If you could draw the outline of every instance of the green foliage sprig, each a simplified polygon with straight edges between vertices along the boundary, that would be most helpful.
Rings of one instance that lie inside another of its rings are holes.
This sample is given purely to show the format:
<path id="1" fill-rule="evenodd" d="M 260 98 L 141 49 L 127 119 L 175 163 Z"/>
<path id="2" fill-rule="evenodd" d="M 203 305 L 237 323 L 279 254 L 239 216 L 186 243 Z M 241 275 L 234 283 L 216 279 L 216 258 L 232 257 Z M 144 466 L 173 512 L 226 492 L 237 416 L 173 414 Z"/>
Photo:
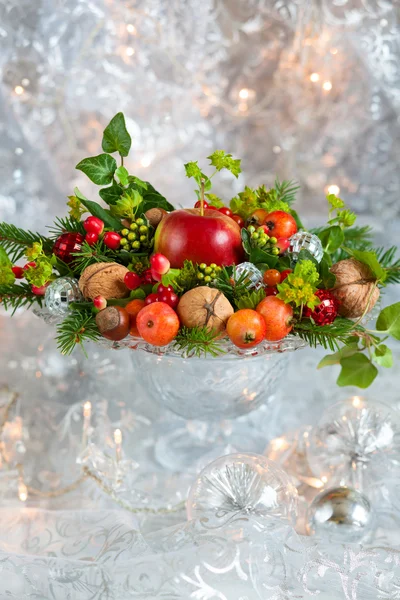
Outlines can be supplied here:
<path id="1" fill-rule="evenodd" d="M 198 161 L 194 161 L 184 164 L 187 178 L 194 178 L 199 188 L 196 192 L 197 196 L 200 198 L 202 193 L 210 191 L 212 184 L 211 180 L 217 172 L 220 172 L 223 168 L 229 171 L 237 178 L 241 172 L 240 159 L 234 159 L 231 154 L 227 154 L 222 150 L 217 150 L 207 158 L 210 160 L 210 165 L 215 167 L 214 173 L 208 176 L 202 171 L 198 165 Z"/>
<path id="2" fill-rule="evenodd" d="M 217 335 L 215 331 L 209 330 L 205 327 L 196 327 L 192 328 L 182 327 L 179 331 L 174 341 L 176 349 L 181 352 L 187 357 L 192 356 L 200 357 L 208 354 L 214 357 L 225 353 L 225 351 L 217 340 Z"/>
<path id="3" fill-rule="evenodd" d="M 62 354 L 67 355 L 71 354 L 77 344 L 79 344 L 87 357 L 84 346 L 84 342 L 100 340 L 101 336 L 96 324 L 94 314 L 90 311 L 72 311 L 57 327 L 57 334 L 56 338 L 58 347 Z"/>
<path id="4" fill-rule="evenodd" d="M 261 186 L 257 189 L 253 189 L 246 186 L 244 190 L 231 200 L 230 207 L 233 212 L 240 215 L 243 219 L 247 220 L 254 211 L 260 208 L 265 209 L 268 213 L 279 210 L 291 213 L 290 205 L 294 202 L 299 186 L 293 181 L 281 181 L 277 178 L 273 187 L 267 190 L 265 186 Z"/>
<path id="5" fill-rule="evenodd" d="M 10 258 L 12 262 L 16 262 L 18 260 L 25 254 L 27 248 L 31 246 L 36 242 L 41 243 L 46 254 L 51 253 L 54 243 L 52 240 L 38 233 L 34 233 L 28 230 L 24 230 L 13 225 L 2 222 L 0 225 L 0 243 Z"/>
<path id="6" fill-rule="evenodd" d="M 8 284 L 0 284 L 0 301 L 6 310 L 12 309 L 12 316 L 18 308 L 29 308 L 36 303 L 41 307 L 43 298 L 42 296 L 37 296 L 32 292 L 31 287 L 28 283 L 12 283 Z"/>

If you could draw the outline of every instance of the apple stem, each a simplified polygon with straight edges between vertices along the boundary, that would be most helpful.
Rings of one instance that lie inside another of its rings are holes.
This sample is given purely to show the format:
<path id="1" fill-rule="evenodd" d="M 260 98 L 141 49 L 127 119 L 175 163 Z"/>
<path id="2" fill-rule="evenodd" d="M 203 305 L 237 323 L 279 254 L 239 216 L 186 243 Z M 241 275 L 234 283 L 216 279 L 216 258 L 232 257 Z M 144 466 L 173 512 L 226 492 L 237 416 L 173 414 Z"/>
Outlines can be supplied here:
<path id="1" fill-rule="evenodd" d="M 200 184 L 200 212 L 201 216 L 204 216 L 204 192 L 205 182 L 204 178 L 202 178 Z"/>

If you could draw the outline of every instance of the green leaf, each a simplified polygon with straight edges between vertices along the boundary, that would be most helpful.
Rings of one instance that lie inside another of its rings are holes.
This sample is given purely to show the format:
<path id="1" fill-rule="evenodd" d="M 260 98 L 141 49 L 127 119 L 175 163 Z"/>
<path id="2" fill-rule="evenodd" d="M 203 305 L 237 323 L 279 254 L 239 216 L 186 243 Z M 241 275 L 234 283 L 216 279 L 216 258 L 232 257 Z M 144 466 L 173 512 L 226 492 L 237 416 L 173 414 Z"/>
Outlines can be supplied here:
<path id="1" fill-rule="evenodd" d="M 296 265 L 303 261 L 308 260 L 312 262 L 317 268 L 318 266 L 318 262 L 312 254 L 307 250 L 306 249 L 302 249 L 299 253 L 297 258 Z"/>
<path id="2" fill-rule="evenodd" d="M 120 185 L 113 181 L 112 185 L 106 188 L 102 188 L 99 192 L 99 194 L 103 201 L 110 205 L 115 205 L 116 203 L 124 192 L 124 188 Z"/>
<path id="3" fill-rule="evenodd" d="M 386 333 L 391 336 L 397 340 L 400 340 L 400 301 L 383 309 L 379 315 L 377 320 L 376 325 L 377 330 Z"/>
<path id="4" fill-rule="evenodd" d="M 170 268 L 168 272 L 166 274 L 162 275 L 162 284 L 166 287 L 173 284 L 179 276 L 181 273 L 181 269 L 176 269 Z"/>
<path id="5" fill-rule="evenodd" d="M 117 152 L 124 157 L 128 156 L 131 145 L 131 137 L 127 130 L 123 113 L 120 112 L 115 115 L 106 128 L 103 133 L 102 148 L 104 152 L 111 153 Z"/>
<path id="6" fill-rule="evenodd" d="M 330 227 L 325 229 L 318 234 L 319 239 L 320 238 L 323 248 L 326 253 L 332 253 L 339 249 L 343 243 L 344 239 L 344 235 L 342 229 L 338 225 L 334 225 Z"/>
<path id="7" fill-rule="evenodd" d="M 184 167 L 186 172 L 186 176 L 189 178 L 193 178 L 199 183 L 202 178 L 205 178 L 204 174 L 202 173 L 200 168 L 198 165 L 198 161 L 192 161 L 190 162 L 185 164 Z"/>
<path id="8" fill-rule="evenodd" d="M 154 191 L 154 187 L 153 189 L 151 185 L 146 182 L 135 176 L 129 176 L 128 179 L 130 186 L 134 186 L 135 187 L 140 189 L 138 190 L 145 190 L 149 188 L 150 186 Z"/>
<path id="9" fill-rule="evenodd" d="M 130 299 L 145 299 L 146 295 L 145 291 L 140 287 L 130 292 Z"/>
<path id="10" fill-rule="evenodd" d="M 7 253 L 4 248 L 0 246 L 0 265 L 1 267 L 8 266 L 12 264 L 11 261 L 8 256 Z"/>
<path id="11" fill-rule="evenodd" d="M 220 208 L 224 206 L 224 202 L 217 196 L 214 194 L 205 194 L 207 201 L 208 204 L 215 207 Z"/>
<path id="12" fill-rule="evenodd" d="M 362 251 L 345 247 L 342 247 L 344 251 L 351 256 L 362 263 L 367 265 L 371 271 L 372 275 L 379 281 L 384 282 L 387 276 L 385 269 L 380 265 L 378 258 L 375 252 L 369 251 Z"/>
<path id="13" fill-rule="evenodd" d="M 82 160 L 81 162 L 76 165 L 76 169 L 80 170 L 86 174 L 92 182 L 98 185 L 106 185 L 111 183 L 115 172 L 117 168 L 117 164 L 114 158 L 108 154 L 100 154 L 100 155 Z"/>
<path id="14" fill-rule="evenodd" d="M 252 249 L 250 241 L 250 235 L 246 228 L 242 228 L 241 230 L 241 234 L 242 244 L 245 251 L 249 256 L 252 250 Z"/>
<path id="15" fill-rule="evenodd" d="M 328 202 L 332 208 L 333 209 L 337 209 L 344 208 L 345 204 L 343 200 L 338 197 L 334 194 L 330 194 L 326 196 Z"/>
<path id="16" fill-rule="evenodd" d="M 250 256 L 249 257 L 249 261 L 258 266 L 258 265 L 263 264 L 267 264 L 269 268 L 274 268 L 278 261 L 279 260 L 277 256 L 270 254 L 259 248 L 251 248 Z"/>
<path id="17" fill-rule="evenodd" d="M 376 349 L 373 356 L 376 363 L 383 367 L 387 368 L 391 368 L 393 365 L 393 356 L 392 351 L 389 347 L 384 344 L 382 344 L 375 348 Z"/>
<path id="18" fill-rule="evenodd" d="M 249 293 L 242 296 L 234 301 L 238 309 L 255 309 L 258 305 L 266 296 L 264 289 L 261 289 L 253 291 Z"/>
<path id="19" fill-rule="evenodd" d="M 232 155 L 226 153 L 222 150 L 217 150 L 207 158 L 210 160 L 210 164 L 216 168 L 218 172 L 224 168 L 228 170 L 237 178 L 241 172 L 240 159 L 233 159 Z"/>
<path id="20" fill-rule="evenodd" d="M 378 374 L 378 370 L 371 362 L 368 357 L 360 353 L 358 353 L 351 356 L 342 358 L 340 362 L 342 367 L 341 372 L 336 383 L 340 386 L 356 386 L 364 389 L 370 386 Z"/>
<path id="21" fill-rule="evenodd" d="M 121 166 L 116 169 L 115 174 L 118 178 L 122 186 L 124 186 L 128 185 L 129 181 L 129 174 L 128 170 L 123 166 Z"/>
<path id="22" fill-rule="evenodd" d="M 330 289 L 334 287 L 336 280 L 336 276 L 330 271 L 331 263 L 330 258 L 328 254 L 324 254 L 324 255 L 319 265 L 320 283 L 319 287 L 323 287 L 325 289 Z"/>
<path id="23" fill-rule="evenodd" d="M 296 210 L 290 208 L 289 213 L 295 220 L 298 230 L 304 229 L 304 227 L 300 218 Z"/>
<path id="24" fill-rule="evenodd" d="M 166 198 L 157 192 L 154 193 L 150 192 L 148 193 L 142 192 L 143 198 L 143 205 L 141 208 L 143 214 L 152 208 L 161 208 L 169 212 L 174 210 L 174 206 L 167 201 Z"/>
<path id="25" fill-rule="evenodd" d="M 136 190 L 130 189 L 132 190 L 127 189 L 124 193 L 111 208 L 112 213 L 118 217 L 132 219 L 136 216 L 138 212 L 142 213 L 143 211 L 139 211 L 139 207 L 143 204 L 143 199 L 140 193 Z"/>
<path id="26" fill-rule="evenodd" d="M 95 202 L 89 200 L 80 192 L 78 188 L 75 188 L 74 191 L 75 196 L 78 197 L 81 202 L 88 210 L 92 215 L 98 217 L 104 222 L 105 226 L 115 231 L 119 231 L 122 227 L 120 220 L 112 216 L 107 210 L 103 209 L 100 205 Z"/>
<path id="27" fill-rule="evenodd" d="M 345 346 L 341 348 L 336 352 L 332 354 L 325 356 L 319 363 L 317 367 L 319 369 L 328 366 L 339 364 L 342 359 L 351 356 L 355 355 L 359 350 L 358 345 L 351 345 L 349 346 Z M 356 343 L 358 344 L 358 338 Z"/>

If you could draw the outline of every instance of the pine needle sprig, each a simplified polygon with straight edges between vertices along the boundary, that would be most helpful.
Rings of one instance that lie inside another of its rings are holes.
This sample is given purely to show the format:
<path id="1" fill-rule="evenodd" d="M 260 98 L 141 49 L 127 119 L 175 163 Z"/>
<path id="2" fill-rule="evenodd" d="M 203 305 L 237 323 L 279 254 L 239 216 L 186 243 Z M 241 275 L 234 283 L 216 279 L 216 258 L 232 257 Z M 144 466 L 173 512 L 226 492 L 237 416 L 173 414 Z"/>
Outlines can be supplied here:
<path id="1" fill-rule="evenodd" d="M 31 289 L 31 285 L 27 283 L 22 283 L 18 284 L 14 283 L 10 285 L 0 285 L 0 303 L 4 305 L 5 311 L 12 307 L 12 316 L 17 309 L 25 307 L 30 308 L 35 302 L 42 306 L 42 297 L 34 294 Z"/>
<path id="2" fill-rule="evenodd" d="M 193 356 L 200 357 L 208 354 L 214 357 L 225 353 L 225 350 L 220 346 L 216 340 L 216 332 L 208 330 L 206 327 L 196 327 L 192 328 L 182 327 L 175 338 L 175 347 L 178 351 L 182 352 L 185 357 L 189 357 Z"/>
<path id="3" fill-rule="evenodd" d="M 57 217 L 53 224 L 53 225 L 47 227 L 51 235 L 52 239 L 56 239 L 61 235 L 66 232 L 71 233 L 79 233 L 83 235 L 86 233 L 83 226 L 83 223 L 71 217 Z"/>
<path id="4" fill-rule="evenodd" d="M 71 354 L 77 344 L 80 344 L 85 356 L 87 356 L 84 346 L 84 342 L 93 341 L 97 341 L 101 336 L 96 324 L 94 314 L 90 311 L 72 311 L 57 327 L 57 334 L 56 339 L 58 347 L 62 354 L 67 355 Z"/>
<path id="5" fill-rule="evenodd" d="M 98 262 L 115 262 L 116 257 L 115 252 L 107 248 L 102 241 L 97 242 L 91 246 L 85 241 L 82 246 L 81 251 L 72 255 L 75 257 L 71 266 L 75 274 L 76 273 L 81 273 L 89 266 Z"/>
<path id="6" fill-rule="evenodd" d="M 54 243 L 51 239 L 41 235 L 41 234 L 32 232 L 28 230 L 24 230 L 13 225 L 2 222 L 0 225 L 0 244 L 8 254 L 11 261 L 15 262 L 24 256 L 26 249 L 31 246 L 36 242 L 42 243 L 43 249 L 45 253 L 51 253 Z"/>
<path id="7" fill-rule="evenodd" d="M 248 276 L 246 272 L 243 272 L 238 278 L 236 275 L 236 270 L 234 266 L 233 269 L 224 267 L 213 283 L 213 287 L 221 291 L 228 299 L 232 304 L 241 297 L 248 294 Z"/>
<path id="8" fill-rule="evenodd" d="M 387 276 L 385 280 L 385 284 L 400 283 L 400 258 L 396 257 L 397 249 L 396 245 L 391 247 L 392 248 L 386 249 L 381 247 L 374 250 L 380 264 L 387 272 Z"/>
<path id="9" fill-rule="evenodd" d="M 358 324 L 356 327 L 354 322 L 348 319 L 342 318 L 338 318 L 330 325 L 319 326 L 315 324 L 310 320 L 303 320 L 295 324 L 293 332 L 297 334 L 300 338 L 304 340 L 312 347 L 322 346 L 323 348 L 335 351 L 339 349 L 341 344 L 348 345 L 351 337 L 363 332 L 364 328 Z"/>
<path id="10" fill-rule="evenodd" d="M 296 184 L 295 180 L 283 180 L 281 183 L 277 177 L 274 185 L 277 195 L 277 200 L 285 202 L 289 205 L 293 204 L 295 201 L 297 192 L 300 188 L 300 186 Z"/>

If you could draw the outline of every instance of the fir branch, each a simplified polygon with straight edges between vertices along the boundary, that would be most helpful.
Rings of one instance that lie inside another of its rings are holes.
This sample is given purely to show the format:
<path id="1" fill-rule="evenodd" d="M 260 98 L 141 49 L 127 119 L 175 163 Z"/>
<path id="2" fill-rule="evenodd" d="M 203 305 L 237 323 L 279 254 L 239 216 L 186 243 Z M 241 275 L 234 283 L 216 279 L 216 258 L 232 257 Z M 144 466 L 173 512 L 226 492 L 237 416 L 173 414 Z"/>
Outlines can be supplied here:
<path id="1" fill-rule="evenodd" d="M 327 349 L 334 351 L 338 350 L 341 344 L 347 345 L 353 341 L 352 337 L 364 331 L 363 327 L 359 325 L 356 326 L 354 322 L 348 319 L 342 318 L 338 318 L 330 325 L 319 326 L 315 324 L 310 320 L 303 320 L 296 323 L 294 327 L 293 332 L 306 341 L 312 347 L 316 347 L 320 345 Z"/>
<path id="2" fill-rule="evenodd" d="M 0 285 L 0 302 L 7 311 L 11 307 L 13 309 L 12 313 L 13 315 L 18 308 L 26 307 L 30 308 L 36 301 L 42 307 L 42 299 L 43 297 L 36 295 L 32 292 L 30 284 L 26 283 L 22 283 L 18 284 L 14 283 L 10 285 Z"/>
<path id="3" fill-rule="evenodd" d="M 57 334 L 56 338 L 58 347 L 62 354 L 67 355 L 71 354 L 77 344 L 80 344 L 85 355 L 87 356 L 83 343 L 89 341 L 97 341 L 101 336 L 96 324 L 94 314 L 90 311 L 73 311 L 57 327 Z"/>
<path id="4" fill-rule="evenodd" d="M 196 327 L 192 328 L 182 327 L 174 340 L 176 349 L 181 352 L 187 357 L 193 356 L 200 357 L 209 354 L 214 357 L 226 353 L 216 340 L 216 332 L 208 330 L 206 327 Z"/>
<path id="5" fill-rule="evenodd" d="M 57 217 L 53 225 L 47 227 L 51 235 L 52 239 L 57 239 L 61 235 L 66 232 L 71 233 L 79 233 L 85 235 L 85 231 L 82 222 L 71 217 Z"/>
<path id="6" fill-rule="evenodd" d="M 289 205 L 293 204 L 296 198 L 297 191 L 300 189 L 300 186 L 296 184 L 293 180 L 284 180 L 280 183 L 279 178 L 276 178 L 275 183 L 275 188 L 277 195 L 277 200 L 285 202 Z"/>
<path id="7" fill-rule="evenodd" d="M 109 249 L 100 241 L 92 245 L 90 245 L 85 241 L 82 246 L 81 250 L 77 253 L 72 253 L 75 258 L 71 266 L 75 274 L 76 273 L 81 273 L 89 266 L 98 262 L 115 262 L 115 252 Z"/>
<path id="8" fill-rule="evenodd" d="M 41 235 L 41 234 L 32 232 L 28 230 L 24 230 L 13 225 L 2 222 L 0 225 L 0 243 L 9 256 L 11 261 L 15 262 L 23 256 L 24 256 L 26 249 L 31 246 L 36 242 L 42 243 L 44 252 L 47 253 L 51 253 L 54 244 L 52 240 Z"/>
<path id="9" fill-rule="evenodd" d="M 248 288 L 248 276 L 247 272 L 243 272 L 238 278 L 236 274 L 236 268 L 224 267 L 223 268 L 218 277 L 213 282 L 212 286 L 222 292 L 232 304 L 242 296 L 247 295 L 249 291 Z"/>
<path id="10" fill-rule="evenodd" d="M 381 266 L 386 270 L 387 276 L 385 280 L 385 284 L 400 283 L 400 258 L 396 258 L 397 249 L 396 245 L 388 249 L 382 248 L 374 249 L 378 260 Z"/>

